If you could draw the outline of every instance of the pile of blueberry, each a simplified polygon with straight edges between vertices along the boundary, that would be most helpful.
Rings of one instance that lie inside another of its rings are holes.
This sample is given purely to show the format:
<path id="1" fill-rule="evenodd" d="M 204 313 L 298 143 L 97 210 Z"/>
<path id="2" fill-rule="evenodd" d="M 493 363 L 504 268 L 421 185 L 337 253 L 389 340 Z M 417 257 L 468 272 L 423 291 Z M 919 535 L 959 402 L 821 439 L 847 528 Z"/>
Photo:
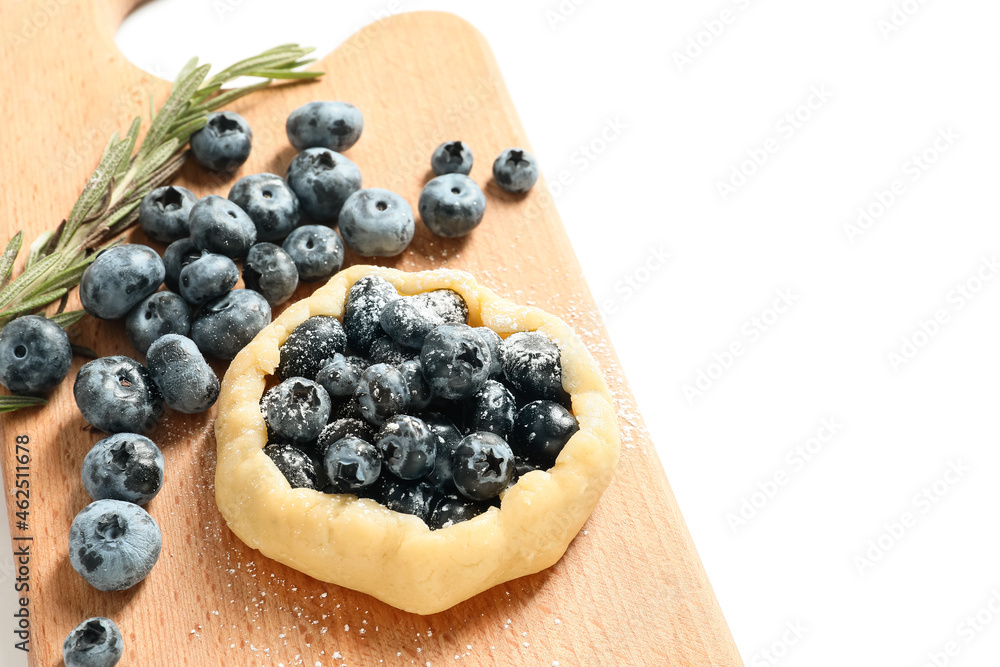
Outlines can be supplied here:
<path id="1" fill-rule="evenodd" d="M 372 498 L 393 510 L 418 516 L 435 530 L 473 517 L 498 504 L 500 494 L 528 471 L 550 468 L 579 425 L 567 406 L 570 400 L 563 389 L 559 347 L 542 332 L 515 333 L 504 339 L 489 328 L 468 326 L 468 307 L 460 295 L 448 288 L 404 297 L 385 279 L 371 274 L 357 281 L 348 292 L 343 322 L 332 316 L 312 316 L 294 329 L 280 348 L 277 383 L 266 391 L 259 404 L 269 433 L 264 451 L 293 487 Z"/>

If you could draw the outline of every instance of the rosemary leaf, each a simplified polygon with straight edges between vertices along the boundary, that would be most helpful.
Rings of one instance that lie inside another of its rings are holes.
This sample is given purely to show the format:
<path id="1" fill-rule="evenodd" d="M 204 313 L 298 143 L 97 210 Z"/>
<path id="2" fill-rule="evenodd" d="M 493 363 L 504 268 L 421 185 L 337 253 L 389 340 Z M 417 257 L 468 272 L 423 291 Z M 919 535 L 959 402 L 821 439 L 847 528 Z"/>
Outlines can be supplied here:
<path id="1" fill-rule="evenodd" d="M 255 70 L 247 73 L 247 75 L 261 77 L 265 77 L 273 79 L 312 79 L 323 75 L 323 72 L 313 71 L 293 71 L 277 68 L 279 69 L 265 69 Z"/>
<path id="2" fill-rule="evenodd" d="M 36 280 L 41 277 L 50 269 L 58 263 L 61 258 L 60 254 L 54 254 L 40 260 L 33 266 L 27 269 L 19 276 L 0 292 L 0 309 L 2 309 L 9 304 Z M 4 314 L 1 310 L 0 315 Z"/>
<path id="3" fill-rule="evenodd" d="M 23 408 L 35 406 L 46 405 L 48 401 L 41 398 L 29 396 L 8 395 L 4 395 L 0 397 L 0 413 L 5 413 L 14 411 Z"/>
<path id="4" fill-rule="evenodd" d="M 26 260 L 25 267 L 28 268 L 33 265 L 44 256 L 46 248 L 55 230 L 48 230 L 40 235 L 31 245 L 29 249 L 29 253 Z"/>
<path id="5" fill-rule="evenodd" d="M 79 310 L 69 311 L 56 314 L 49 318 L 64 329 L 66 329 L 80 321 L 86 313 L 83 309 Z"/>
<path id="6" fill-rule="evenodd" d="M 11 239 L 2 255 L 0 255 L 0 290 L 9 282 L 14 263 L 19 252 L 23 241 L 23 231 L 18 231 L 16 235 Z"/>
<path id="7" fill-rule="evenodd" d="M 31 311 L 46 306 L 59 299 L 69 291 L 66 287 L 63 287 L 20 302 L 17 306 L 8 310 L 3 313 L 4 317 L 7 317 Z"/>

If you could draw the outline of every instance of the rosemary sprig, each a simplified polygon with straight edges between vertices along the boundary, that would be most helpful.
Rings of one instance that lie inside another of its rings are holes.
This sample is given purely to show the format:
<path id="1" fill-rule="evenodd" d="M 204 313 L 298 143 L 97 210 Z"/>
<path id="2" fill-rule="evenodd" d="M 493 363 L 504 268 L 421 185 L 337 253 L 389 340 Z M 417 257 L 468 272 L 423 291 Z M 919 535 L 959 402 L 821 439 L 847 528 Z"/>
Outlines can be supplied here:
<path id="1" fill-rule="evenodd" d="M 185 65 L 172 86 L 170 94 L 157 113 L 151 108 L 150 124 L 142 143 L 138 142 L 142 119 L 136 116 L 123 138 L 116 132 L 111 138 L 96 168 L 67 217 L 59 226 L 40 235 L 30 246 L 24 269 L 18 277 L 12 277 L 12 270 L 23 244 L 23 233 L 18 231 L 0 256 L 0 328 L 17 315 L 40 310 L 61 299 L 75 286 L 98 250 L 108 247 L 137 220 L 140 201 L 179 169 L 186 159 L 185 145 L 192 134 L 205 125 L 208 113 L 269 85 L 276 79 L 310 79 L 323 75 L 318 71 L 304 71 L 299 69 L 313 61 L 305 57 L 313 50 L 288 43 L 239 62 L 208 78 L 210 67 L 194 58 Z M 224 85 L 242 76 L 260 77 L 263 81 L 222 91 Z"/>
<path id="2" fill-rule="evenodd" d="M 0 329 L 19 315 L 40 311 L 59 300 L 59 309 L 52 319 L 65 328 L 79 321 L 84 315 L 83 311 L 64 312 L 69 290 L 78 285 L 84 271 L 100 250 L 121 243 L 118 237 L 137 221 L 139 203 L 151 191 L 162 184 L 182 166 L 188 156 L 185 147 L 191 135 L 206 124 L 208 113 L 268 86 L 276 79 L 299 80 L 320 77 L 324 72 L 299 69 L 313 61 L 306 57 L 313 49 L 287 43 L 237 63 L 208 78 L 211 67 L 194 58 L 186 64 L 173 84 L 169 96 L 157 113 L 150 99 L 150 124 L 142 143 L 138 141 L 142 121 L 136 116 L 123 139 L 117 132 L 111 138 L 97 166 L 65 220 L 53 229 L 45 232 L 30 244 L 23 270 L 15 277 L 12 271 L 23 245 L 24 232 L 17 232 L 0 255 Z M 44 399 L 16 396 L 0 396 L 0 413 L 45 403 Z M 242 76 L 262 78 L 259 82 L 222 91 L 224 85 Z"/>

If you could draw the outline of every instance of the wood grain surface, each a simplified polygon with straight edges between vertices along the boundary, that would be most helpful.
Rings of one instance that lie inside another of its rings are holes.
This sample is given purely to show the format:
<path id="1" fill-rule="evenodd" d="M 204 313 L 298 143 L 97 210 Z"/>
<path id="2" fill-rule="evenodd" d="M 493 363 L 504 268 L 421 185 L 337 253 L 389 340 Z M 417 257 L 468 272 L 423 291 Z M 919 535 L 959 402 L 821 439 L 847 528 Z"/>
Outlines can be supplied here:
<path id="1" fill-rule="evenodd" d="M 443 266 L 466 269 L 507 298 L 546 308 L 572 323 L 602 365 L 618 402 L 623 448 L 618 474 L 586 526 L 557 565 L 544 572 L 500 585 L 443 613 L 427 617 L 406 614 L 362 594 L 313 580 L 246 547 L 227 529 L 214 504 L 214 412 L 189 417 L 168 411 L 152 436 L 166 455 L 166 485 L 148 509 L 162 527 L 164 542 L 160 560 L 146 581 L 126 592 L 102 593 L 92 588 L 69 566 L 67 532 L 74 515 L 89 502 L 78 475 L 85 453 L 102 435 L 89 429 L 75 407 L 70 385 L 84 359 L 75 359 L 69 378 L 52 394 L 50 406 L 0 417 L 0 450 L 15 548 L 30 543 L 31 666 L 61 665 L 61 641 L 76 624 L 94 614 L 113 618 L 127 641 L 123 665 L 223 665 L 440 664 L 458 659 L 471 664 L 579 665 L 741 665 L 739 655 L 618 364 L 563 227 L 543 181 L 524 197 L 502 193 L 490 179 L 491 159 L 508 146 L 530 147 L 487 44 L 476 30 L 454 15 L 412 12 L 367 26 L 319 64 L 328 74 L 318 83 L 278 87 L 235 104 L 254 128 L 254 153 L 236 176 L 220 182 L 190 162 L 176 181 L 200 194 L 225 194 L 239 176 L 264 171 L 283 174 L 294 153 L 284 134 L 288 112 L 311 99 L 339 99 L 354 102 L 366 114 L 363 139 L 346 154 L 360 166 L 366 186 L 394 189 L 414 205 L 429 174 L 430 151 L 441 141 L 460 138 L 471 145 L 478 159 L 471 176 L 484 187 L 489 202 L 484 223 L 465 241 L 434 239 L 420 223 L 409 251 L 385 264 L 412 270 Z M 30 239 L 57 224 L 70 208 L 113 130 L 124 130 L 134 115 L 146 114 L 150 94 L 159 103 L 167 96 L 168 84 L 137 69 L 116 49 L 112 35 L 137 0 L 24 0 L 0 4 L 3 68 L 0 224 L 4 240 L 22 227 Z M 73 331 L 74 341 L 103 355 L 126 354 L 142 359 L 128 346 L 122 323 L 86 319 Z M 14 524 L 15 437 L 30 437 L 31 505 L 27 531 Z M 0 620 L 0 636 L 12 642 L 13 619 Z M 307 296 L 314 287 L 303 285 L 295 298 Z M 131 240 L 150 243 L 137 229 Z"/>

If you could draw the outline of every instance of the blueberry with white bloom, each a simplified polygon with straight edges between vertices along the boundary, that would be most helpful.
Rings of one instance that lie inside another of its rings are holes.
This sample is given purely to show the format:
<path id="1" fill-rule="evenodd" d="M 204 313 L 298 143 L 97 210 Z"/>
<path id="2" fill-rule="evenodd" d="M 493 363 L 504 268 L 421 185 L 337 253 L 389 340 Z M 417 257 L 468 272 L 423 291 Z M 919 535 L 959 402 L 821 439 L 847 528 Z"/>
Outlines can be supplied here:
<path id="1" fill-rule="evenodd" d="M 291 377 L 268 391 L 263 402 L 266 413 L 265 417 L 270 431 L 283 441 L 300 445 L 316 440 L 329 420 L 331 405 L 330 397 L 324 388 L 314 381 L 300 377 Z"/>
<path id="2" fill-rule="evenodd" d="M 86 421 L 96 428 L 111 433 L 141 433 L 151 431 L 162 413 L 162 398 L 147 369 L 137 361 L 123 356 L 111 356 L 90 361 L 81 368 L 74 382 L 73 392 L 78 408 Z"/>
<path id="3" fill-rule="evenodd" d="M 566 394 L 562 387 L 561 356 L 558 346 L 544 333 L 536 331 L 515 333 L 504 340 L 501 350 L 505 379 L 511 388 L 529 399 L 563 400 Z"/>
<path id="4" fill-rule="evenodd" d="M 185 336 L 174 334 L 168 334 L 156 339 L 145 354 L 150 375 L 163 397 L 164 402 L 175 411 L 188 414 L 201 413 L 215 403 L 220 391 L 219 379 L 193 340 Z"/>
<path id="5" fill-rule="evenodd" d="M 432 502 L 430 512 L 427 518 L 426 522 L 431 530 L 436 530 L 448 527 L 471 519 L 487 511 L 491 505 L 486 502 L 475 502 L 457 494 L 453 493 L 439 496 Z"/>
<path id="6" fill-rule="evenodd" d="M 265 298 L 257 292 L 245 289 L 236 289 L 202 306 L 195 318 L 191 328 L 191 337 L 201 351 L 210 356 L 229 361 L 258 334 L 271 321 L 271 309 Z"/>
<path id="7" fill-rule="evenodd" d="M 503 371 L 501 352 L 503 340 L 496 332 L 487 327 L 475 327 L 474 331 L 482 337 L 490 349 L 492 362 L 490 367 L 489 374 L 489 379 L 495 379 L 499 378 Z"/>
<path id="8" fill-rule="evenodd" d="M 338 353 L 343 354 L 346 348 L 347 338 L 340 322 L 334 316 L 318 315 L 309 318 L 294 328 L 279 348 L 279 362 L 277 370 L 280 377 L 284 379 L 295 377 L 301 377 L 314 380 L 321 369 L 331 357 Z"/>
<path id="9" fill-rule="evenodd" d="M 298 225 L 300 218 L 300 208 L 298 198 L 281 176 L 269 173 L 260 173 L 243 177 L 236 182 L 228 193 L 228 199 L 241 208 L 250 218 L 257 229 L 257 241 L 276 241 L 285 237 Z"/>
<path id="10" fill-rule="evenodd" d="M 508 443 L 498 435 L 483 432 L 467 435 L 459 444 L 452 457 L 454 483 L 460 493 L 471 500 L 482 501 L 495 497 L 510 485 L 514 472 L 514 455 Z"/>
<path id="11" fill-rule="evenodd" d="M 187 237 L 189 233 L 188 222 L 190 210 L 197 201 L 197 196 L 188 189 L 178 186 L 163 186 L 153 190 L 143 198 L 139 208 L 138 221 L 142 229 L 151 239 L 164 243 L 170 243 Z"/>
<path id="12" fill-rule="evenodd" d="M 490 432 L 506 439 L 514 423 L 516 406 L 514 397 L 511 393 L 502 383 L 495 380 L 487 380 L 483 387 L 473 395 L 466 404 L 467 417 L 466 424 L 470 431 L 479 432 Z"/>
<path id="13" fill-rule="evenodd" d="M 441 289 L 410 296 L 405 296 L 388 303 L 382 311 L 379 318 L 382 329 L 399 344 L 417 349 L 421 348 L 427 335 L 440 325 L 447 323 L 466 324 L 468 316 L 468 309 L 463 298 L 458 293 L 448 289 Z"/>
<path id="14" fill-rule="evenodd" d="M 365 257 L 386 257 L 398 255 L 403 252 L 413 239 L 415 229 L 413 212 L 407 201 L 397 194 L 381 188 L 361 189 L 354 193 L 346 200 L 340 213 L 339 223 L 344 242 L 348 248 Z"/>
<path id="15" fill-rule="evenodd" d="M 280 246 L 267 242 L 254 244 L 243 264 L 243 278 L 246 287 L 262 294 L 272 307 L 285 302 L 290 299 L 298 285 L 298 271 L 292 257 Z"/>
<path id="16" fill-rule="evenodd" d="M 188 335 L 190 329 L 192 314 L 190 306 L 180 295 L 170 291 L 159 291 L 151 295 L 135 306 L 126 316 L 125 325 L 126 334 L 133 347 L 141 353 L 145 353 L 154 340 L 166 334 Z"/>
<path id="17" fill-rule="evenodd" d="M 435 494 L 434 487 L 426 482 L 420 481 L 402 480 L 392 475 L 382 475 L 378 483 L 366 490 L 368 495 L 372 496 L 381 504 L 393 511 L 412 515 L 424 520 L 428 517 Z"/>
<path id="18" fill-rule="evenodd" d="M 124 317 L 133 307 L 158 289 L 165 277 L 165 267 L 158 253 L 147 245 L 127 244 L 108 249 L 100 253 L 83 273 L 80 283 L 80 298 L 84 309 L 90 314 L 101 319 L 118 319 Z"/>
<path id="19" fill-rule="evenodd" d="M 64 641 L 62 650 L 65 667 L 114 667 L 120 660 L 123 654 L 124 646 L 122 635 L 117 625 L 110 619 L 103 617 L 92 617 L 83 622 L 71 631 Z"/>
<path id="20" fill-rule="evenodd" d="M 360 110 L 352 104 L 338 101 L 313 101 L 295 109 L 288 117 L 286 123 L 286 131 L 289 141 L 297 151 L 315 147 L 327 148 L 339 152 L 347 150 L 357 142 L 363 130 L 363 117 Z"/>
<path id="21" fill-rule="evenodd" d="M 537 181 L 539 174 L 537 163 L 532 155 L 523 149 L 511 148 L 503 151 L 493 163 L 493 173 L 495 181 L 504 190 L 511 193 L 524 193 L 531 189 Z"/>
<path id="22" fill-rule="evenodd" d="M 408 391 L 407 410 L 411 412 L 418 412 L 428 408 L 433 398 L 433 393 L 423 374 L 423 369 L 419 357 L 401 362 L 397 367 L 405 379 Z"/>
<path id="23" fill-rule="evenodd" d="M 131 433 L 122 433 L 112 435 L 97 442 L 86 455 L 81 470 L 81 478 L 85 489 L 93 500 L 112 499 L 143 505 L 151 501 L 161 489 L 164 475 L 164 458 L 159 448 L 148 437 Z"/>
<path id="24" fill-rule="evenodd" d="M 469 398 L 479 390 L 487 380 L 492 362 L 489 348 L 485 341 L 469 326 L 460 324 L 445 324 L 437 328 L 427 336 L 421 351 L 420 358 L 425 377 L 435 395 L 448 400 L 458 400 Z"/>
<path id="25" fill-rule="evenodd" d="M 471 149 L 464 143 L 460 141 L 452 141 L 440 144 L 434 151 L 431 158 L 431 166 L 434 174 L 439 176 L 443 174 L 456 173 L 467 175 L 471 172 L 473 164 L 473 155 Z"/>
<path id="26" fill-rule="evenodd" d="M 339 153 L 325 148 L 308 148 L 297 155 L 290 164 L 286 174 L 286 182 L 299 198 L 301 209 L 316 222 L 329 223 L 336 221 L 345 202 L 349 196 L 361 188 L 362 178 L 360 170 L 351 160 Z"/>
<path id="27" fill-rule="evenodd" d="M 38 315 L 26 315 L 13 320 L 0 330 L 0 384 L 15 393 L 36 394 L 44 392 L 60 383 L 69 372 L 72 360 L 72 349 L 66 332 L 52 320 Z"/>
<path id="28" fill-rule="evenodd" d="M 297 269 L 299 280 L 306 282 L 314 282 L 327 279 L 340 270 L 344 260 L 344 245 L 336 231 L 324 225 L 303 225 L 290 233 L 281 246 L 292 259 Z"/>
<path id="29" fill-rule="evenodd" d="M 192 153 L 198 163 L 207 169 L 217 172 L 233 172 L 246 161 L 251 151 L 252 141 L 252 132 L 250 126 L 242 116 L 232 111 L 219 111 L 208 114 L 206 125 L 191 135 L 189 140 Z"/>
<path id="30" fill-rule="evenodd" d="M 385 364 L 376 364 L 366 369 L 362 374 L 355 394 L 361 415 L 367 422 L 380 427 L 386 419 L 403 411 L 406 407 L 409 394 L 405 379 L 396 367 Z"/>
<path id="31" fill-rule="evenodd" d="M 239 279 L 239 269 L 233 260 L 223 255 L 208 252 L 204 252 L 201 257 L 187 265 L 180 273 L 180 294 L 186 302 L 194 306 L 200 305 L 226 294 L 235 286 Z"/>
<path id="32" fill-rule="evenodd" d="M 394 286 L 383 278 L 376 275 L 367 275 L 355 282 L 347 293 L 343 323 L 348 345 L 357 353 L 367 355 L 373 342 L 384 335 L 380 322 L 381 313 L 388 303 L 400 297 Z"/>
<path id="33" fill-rule="evenodd" d="M 180 272 L 189 264 L 202 256 L 202 251 L 196 247 L 190 238 L 183 238 L 172 243 L 166 248 L 162 259 L 165 269 L 164 285 L 172 292 L 179 293 Z"/>
<path id="34" fill-rule="evenodd" d="M 426 184 L 422 192 L 418 204 L 421 219 L 432 233 L 447 238 L 455 238 L 467 235 L 480 224 L 485 214 L 486 200 L 482 191 L 472 178 L 459 173 L 451 173 L 436 177 Z"/>
<path id="35" fill-rule="evenodd" d="M 103 499 L 92 502 L 77 515 L 71 525 L 69 539 L 69 557 L 71 566 L 95 588 L 102 591 L 115 591 L 128 589 L 144 579 L 158 560 L 162 544 L 161 532 L 155 520 L 138 505 L 120 500 Z"/>
<path id="36" fill-rule="evenodd" d="M 370 364 L 385 364 L 398 366 L 406 361 L 417 358 L 419 354 L 419 350 L 412 348 L 402 346 L 394 340 L 388 336 L 383 334 L 375 339 L 370 346 L 368 356 Z"/>
<path id="37" fill-rule="evenodd" d="M 353 396 L 360 380 L 360 376 L 368 364 L 361 357 L 351 356 L 346 356 L 340 353 L 335 353 L 325 361 L 316 376 L 316 381 L 324 387 L 333 398 L 345 398 Z"/>
<path id="38" fill-rule="evenodd" d="M 311 459 L 301 450 L 289 444 L 272 443 L 265 446 L 263 451 L 272 461 L 278 469 L 284 476 L 292 488 L 298 488 L 317 489 L 318 485 L 317 472 Z"/>
<path id="39" fill-rule="evenodd" d="M 236 259 L 244 259 L 256 240 L 256 228 L 253 222 L 243 209 L 227 199 L 216 195 L 210 195 L 199 200 L 192 209 L 189 223 L 192 242 L 198 249 Z"/>
<path id="40" fill-rule="evenodd" d="M 407 415 L 397 415 L 387 419 L 377 437 L 377 445 L 382 454 L 385 467 L 401 479 L 410 480 L 420 479 L 429 473 L 434 466 L 436 451 L 436 436 L 420 418 Z"/>
<path id="41" fill-rule="evenodd" d="M 356 493 L 361 490 L 370 487 L 378 481 L 382 468 L 382 456 L 380 451 L 375 445 L 356 437 L 347 436 L 339 439 L 326 448 L 323 457 L 324 468 L 333 488 L 333 493 Z"/>
<path id="42" fill-rule="evenodd" d="M 436 450 L 435 463 L 433 468 L 427 476 L 427 480 L 441 490 L 453 490 L 453 474 L 452 457 L 463 437 L 461 433 L 452 421 L 440 413 L 422 413 L 421 417 L 435 436 Z"/>
<path id="43" fill-rule="evenodd" d="M 510 443 L 517 449 L 519 454 L 532 462 L 536 462 L 546 467 L 551 467 L 568 441 L 579 429 L 579 424 L 571 412 L 561 405 L 552 401 L 538 400 L 527 404 L 518 412 L 510 433 Z"/>

